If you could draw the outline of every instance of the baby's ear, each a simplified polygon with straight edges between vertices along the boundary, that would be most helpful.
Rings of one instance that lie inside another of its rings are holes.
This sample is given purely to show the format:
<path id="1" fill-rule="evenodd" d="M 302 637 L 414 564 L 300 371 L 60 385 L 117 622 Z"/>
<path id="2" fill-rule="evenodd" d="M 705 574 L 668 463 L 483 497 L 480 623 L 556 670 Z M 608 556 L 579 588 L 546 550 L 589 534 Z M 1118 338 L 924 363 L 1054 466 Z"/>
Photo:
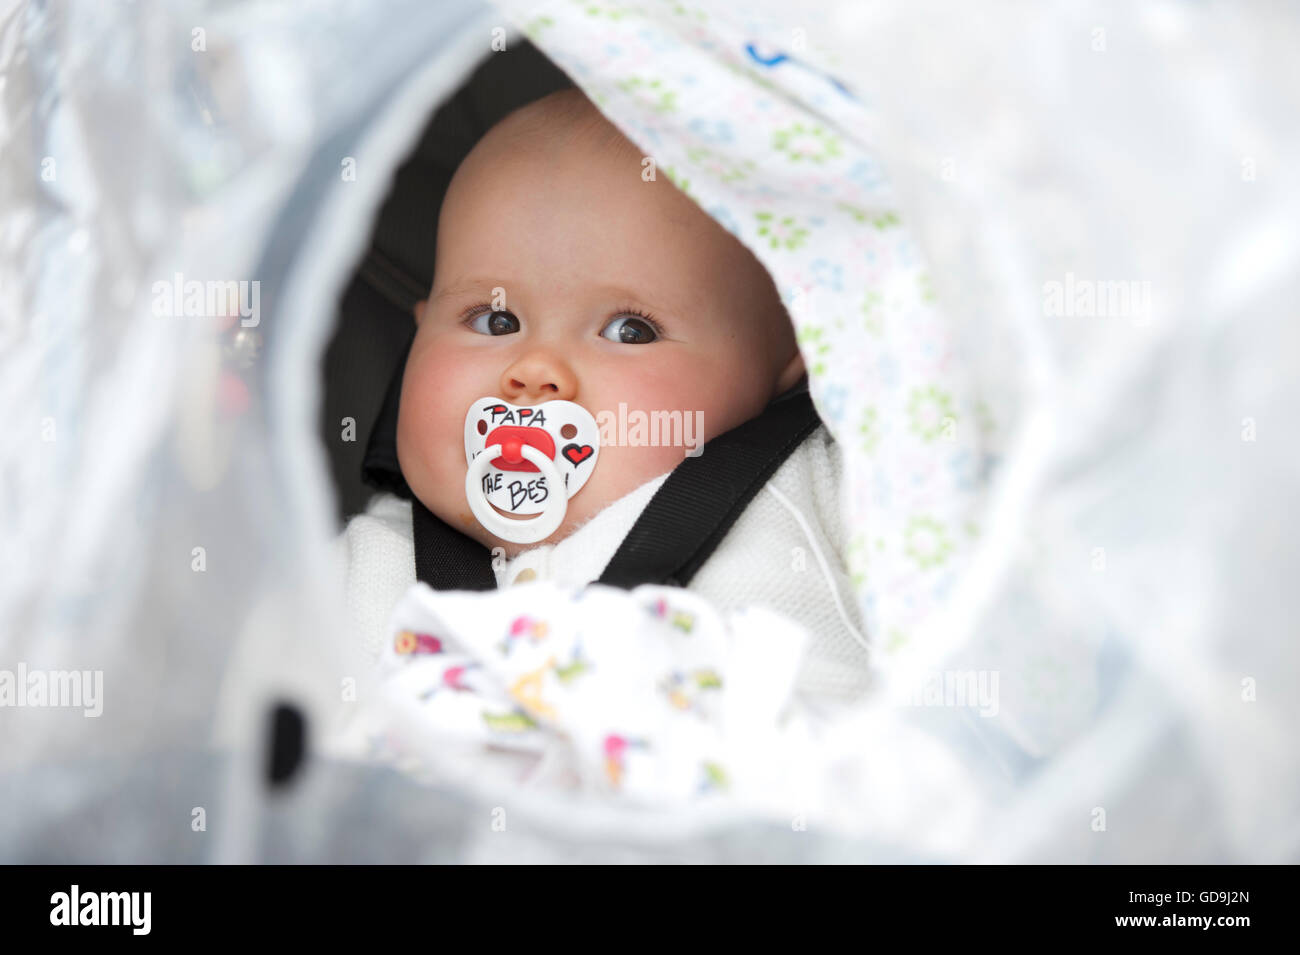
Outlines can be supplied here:
<path id="1" fill-rule="evenodd" d="M 416 302 L 413 308 L 414 319 L 417 325 L 422 321 L 428 302 L 427 298 Z"/>
<path id="2" fill-rule="evenodd" d="M 776 394 L 780 395 L 794 386 L 806 372 L 805 362 L 801 351 L 796 348 L 795 353 L 782 371 L 777 382 Z"/>

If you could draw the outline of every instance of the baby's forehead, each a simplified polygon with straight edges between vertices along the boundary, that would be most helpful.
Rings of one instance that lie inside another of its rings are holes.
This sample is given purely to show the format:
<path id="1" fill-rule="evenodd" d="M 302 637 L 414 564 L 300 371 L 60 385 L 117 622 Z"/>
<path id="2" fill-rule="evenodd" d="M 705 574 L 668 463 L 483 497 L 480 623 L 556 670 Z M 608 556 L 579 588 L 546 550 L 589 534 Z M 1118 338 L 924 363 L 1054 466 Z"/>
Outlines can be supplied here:
<path id="1" fill-rule="evenodd" d="M 663 176 L 654 174 L 653 162 L 589 104 L 578 106 L 548 97 L 499 121 L 471 151 L 453 178 L 440 212 L 439 247 L 485 229 L 493 230 L 497 245 L 520 233 L 541 241 L 561 223 L 582 217 L 591 231 L 620 233 L 643 244 L 655 241 L 680 245 L 716 245 L 731 241 L 730 236 Z"/>
<path id="2" fill-rule="evenodd" d="M 496 139 L 513 139 L 517 146 L 560 147 L 570 145 L 596 152 L 607 149 L 610 155 L 640 159 L 641 151 L 585 96 L 575 88 L 548 95 L 512 112 L 495 124 L 483 138 L 484 142 Z"/>
<path id="3" fill-rule="evenodd" d="M 639 182 L 644 153 L 612 123 L 577 89 L 568 89 L 541 98 L 513 111 L 498 121 L 480 138 L 461 163 L 452 179 L 450 193 L 457 192 L 469 181 L 494 184 L 535 171 L 535 167 L 585 169 L 597 172 L 617 171 Z"/>
<path id="4" fill-rule="evenodd" d="M 695 306 L 720 297 L 768 310 L 770 279 L 745 247 L 663 175 L 643 176 L 642 153 L 579 94 L 559 94 L 539 101 L 503 119 L 480 141 L 456 175 L 442 209 L 434 284 L 441 293 L 467 276 L 530 276 L 536 281 L 518 284 L 594 289 L 607 284 L 633 289 L 644 305 L 671 298 L 674 312 L 690 314 L 682 299 Z"/>

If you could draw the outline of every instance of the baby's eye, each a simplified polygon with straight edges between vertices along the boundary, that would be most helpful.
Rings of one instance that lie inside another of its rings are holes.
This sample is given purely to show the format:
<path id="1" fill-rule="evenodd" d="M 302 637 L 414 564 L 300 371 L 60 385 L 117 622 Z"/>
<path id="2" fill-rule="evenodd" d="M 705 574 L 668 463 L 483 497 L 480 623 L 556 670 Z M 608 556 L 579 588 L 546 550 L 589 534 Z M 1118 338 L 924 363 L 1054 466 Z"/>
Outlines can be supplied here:
<path id="1" fill-rule="evenodd" d="M 601 332 L 602 337 L 616 342 L 628 344 L 642 344 L 654 342 L 659 337 L 655 328 L 647 319 L 631 315 L 624 315 L 611 320 Z"/>
<path id="2" fill-rule="evenodd" d="M 519 320 L 513 314 L 503 311 L 486 311 L 472 317 L 467 323 L 473 330 L 481 334 L 495 336 L 511 334 L 520 330 Z"/>

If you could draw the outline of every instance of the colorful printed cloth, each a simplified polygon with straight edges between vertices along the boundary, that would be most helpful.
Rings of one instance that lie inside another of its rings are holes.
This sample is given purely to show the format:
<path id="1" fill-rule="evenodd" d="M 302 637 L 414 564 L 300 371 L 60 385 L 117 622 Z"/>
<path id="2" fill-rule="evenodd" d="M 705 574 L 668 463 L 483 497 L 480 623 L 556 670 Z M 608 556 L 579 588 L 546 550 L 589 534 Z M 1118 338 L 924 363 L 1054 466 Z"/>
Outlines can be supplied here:
<path id="1" fill-rule="evenodd" d="M 491 593 L 436 592 L 422 584 L 411 589 L 393 613 L 390 639 L 380 659 L 379 705 L 365 708 L 370 716 L 371 754 L 417 771 L 432 770 L 481 783 L 526 781 L 536 788 L 555 787 L 662 805 L 716 795 L 785 814 L 798 804 L 798 794 L 780 779 L 792 765 L 780 753 L 801 748 L 815 719 L 791 703 L 793 682 L 807 638 L 800 626 L 762 607 L 723 615 L 697 596 L 676 588 L 644 586 L 628 592 L 598 585 L 574 592 L 541 581 Z"/>

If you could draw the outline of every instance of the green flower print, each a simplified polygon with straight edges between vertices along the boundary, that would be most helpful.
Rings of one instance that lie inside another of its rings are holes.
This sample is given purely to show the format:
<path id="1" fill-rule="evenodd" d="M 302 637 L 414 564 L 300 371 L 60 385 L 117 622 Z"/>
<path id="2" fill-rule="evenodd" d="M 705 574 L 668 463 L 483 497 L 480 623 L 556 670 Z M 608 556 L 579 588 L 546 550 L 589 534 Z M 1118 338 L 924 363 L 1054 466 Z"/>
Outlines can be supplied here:
<path id="1" fill-rule="evenodd" d="M 790 126 L 774 131 L 773 144 L 776 150 L 787 155 L 790 160 L 795 162 L 806 161 L 819 164 L 842 153 L 838 138 L 817 125 L 797 122 Z"/>
<path id="2" fill-rule="evenodd" d="M 916 388 L 912 391 L 908 408 L 912 431 L 927 442 L 931 442 L 942 435 L 948 435 L 955 419 L 955 413 L 950 395 L 931 385 L 924 388 Z"/>
<path id="3" fill-rule="evenodd" d="M 593 18 L 605 17 L 613 21 L 622 20 L 629 12 L 617 4 L 602 3 L 597 0 L 575 0 L 578 6 L 582 7 L 585 14 Z"/>
<path id="4" fill-rule="evenodd" d="M 857 222 L 862 223 L 866 221 L 868 213 L 860 207 L 841 201 L 836 204 L 836 207 L 847 213 Z"/>
<path id="5" fill-rule="evenodd" d="M 724 57 L 715 64 L 721 66 L 743 80 L 747 85 L 751 85 L 775 94 L 781 94 L 778 86 L 764 75 L 764 72 L 753 70 L 745 64 L 752 62 L 748 60 L 734 60 Z"/>
<path id="6" fill-rule="evenodd" d="M 864 410 L 859 427 L 859 432 L 861 436 L 861 446 L 864 453 L 869 454 L 873 452 L 880 438 L 877 411 L 874 406 L 869 406 Z"/>
<path id="7" fill-rule="evenodd" d="M 929 273 L 920 273 L 917 280 L 919 293 L 922 301 L 929 303 L 935 302 L 936 298 Z"/>
<path id="8" fill-rule="evenodd" d="M 674 15 L 681 16 L 696 20 L 700 22 L 704 22 L 708 20 L 708 14 L 703 10 L 696 7 L 689 7 L 680 2 L 672 2 L 671 11 Z"/>
<path id="9" fill-rule="evenodd" d="M 702 782 L 700 787 L 701 791 L 718 790 L 727 790 L 730 785 L 728 774 L 722 764 L 714 761 L 706 761 L 701 763 Z"/>
<path id="10" fill-rule="evenodd" d="M 754 161 L 746 159 L 738 163 L 732 162 L 725 157 L 706 148 L 697 146 L 687 150 L 687 158 L 691 163 L 702 167 L 704 171 L 718 178 L 721 182 L 728 183 L 746 179 L 755 167 Z"/>
<path id="11" fill-rule="evenodd" d="M 538 38 L 544 29 L 554 26 L 554 21 L 550 16 L 541 15 L 530 20 L 523 26 L 523 33 L 532 39 Z"/>
<path id="12" fill-rule="evenodd" d="M 636 75 L 617 82 L 618 88 L 647 102 L 655 112 L 662 114 L 672 113 L 676 110 L 676 92 L 668 89 L 659 79 L 645 79 Z"/>
<path id="13" fill-rule="evenodd" d="M 772 249 L 778 249 L 783 246 L 789 250 L 797 249 L 803 244 L 808 235 L 808 230 L 798 225 L 794 216 L 785 216 L 778 218 L 771 212 L 759 212 L 755 214 L 760 224 L 758 235 L 767 238 Z"/>
<path id="14" fill-rule="evenodd" d="M 847 547 L 846 560 L 850 574 L 851 583 L 855 590 L 861 590 L 865 583 L 867 576 L 869 561 L 869 551 L 864 537 L 860 534 L 855 534 Z"/>
<path id="15" fill-rule="evenodd" d="M 897 213 L 892 211 L 873 214 L 867 210 L 846 202 L 838 202 L 837 207 L 848 214 L 857 222 L 863 224 L 869 224 L 880 231 L 900 225 L 901 221 Z"/>
<path id="16" fill-rule="evenodd" d="M 878 291 L 867 291 L 860 307 L 860 311 L 864 319 L 864 327 L 867 332 L 877 337 L 882 334 L 883 322 L 883 297 Z"/>
<path id="17" fill-rule="evenodd" d="M 823 340 L 824 328 L 817 326 L 805 326 L 797 331 L 797 342 L 802 346 L 802 350 L 806 358 L 812 358 L 812 364 L 809 369 L 810 375 L 814 377 L 819 377 L 825 373 L 826 367 L 822 357 L 830 351 L 831 346 Z"/>
<path id="18" fill-rule="evenodd" d="M 941 523 L 929 517 L 913 516 L 909 522 L 905 532 L 905 552 L 913 559 L 922 570 L 941 565 L 946 561 L 952 549 L 951 543 Z"/>
<path id="19" fill-rule="evenodd" d="M 676 188 L 689 197 L 698 202 L 698 198 L 690 189 L 690 180 L 684 177 L 681 172 L 674 167 L 667 166 L 662 168 L 664 174 Z"/>

